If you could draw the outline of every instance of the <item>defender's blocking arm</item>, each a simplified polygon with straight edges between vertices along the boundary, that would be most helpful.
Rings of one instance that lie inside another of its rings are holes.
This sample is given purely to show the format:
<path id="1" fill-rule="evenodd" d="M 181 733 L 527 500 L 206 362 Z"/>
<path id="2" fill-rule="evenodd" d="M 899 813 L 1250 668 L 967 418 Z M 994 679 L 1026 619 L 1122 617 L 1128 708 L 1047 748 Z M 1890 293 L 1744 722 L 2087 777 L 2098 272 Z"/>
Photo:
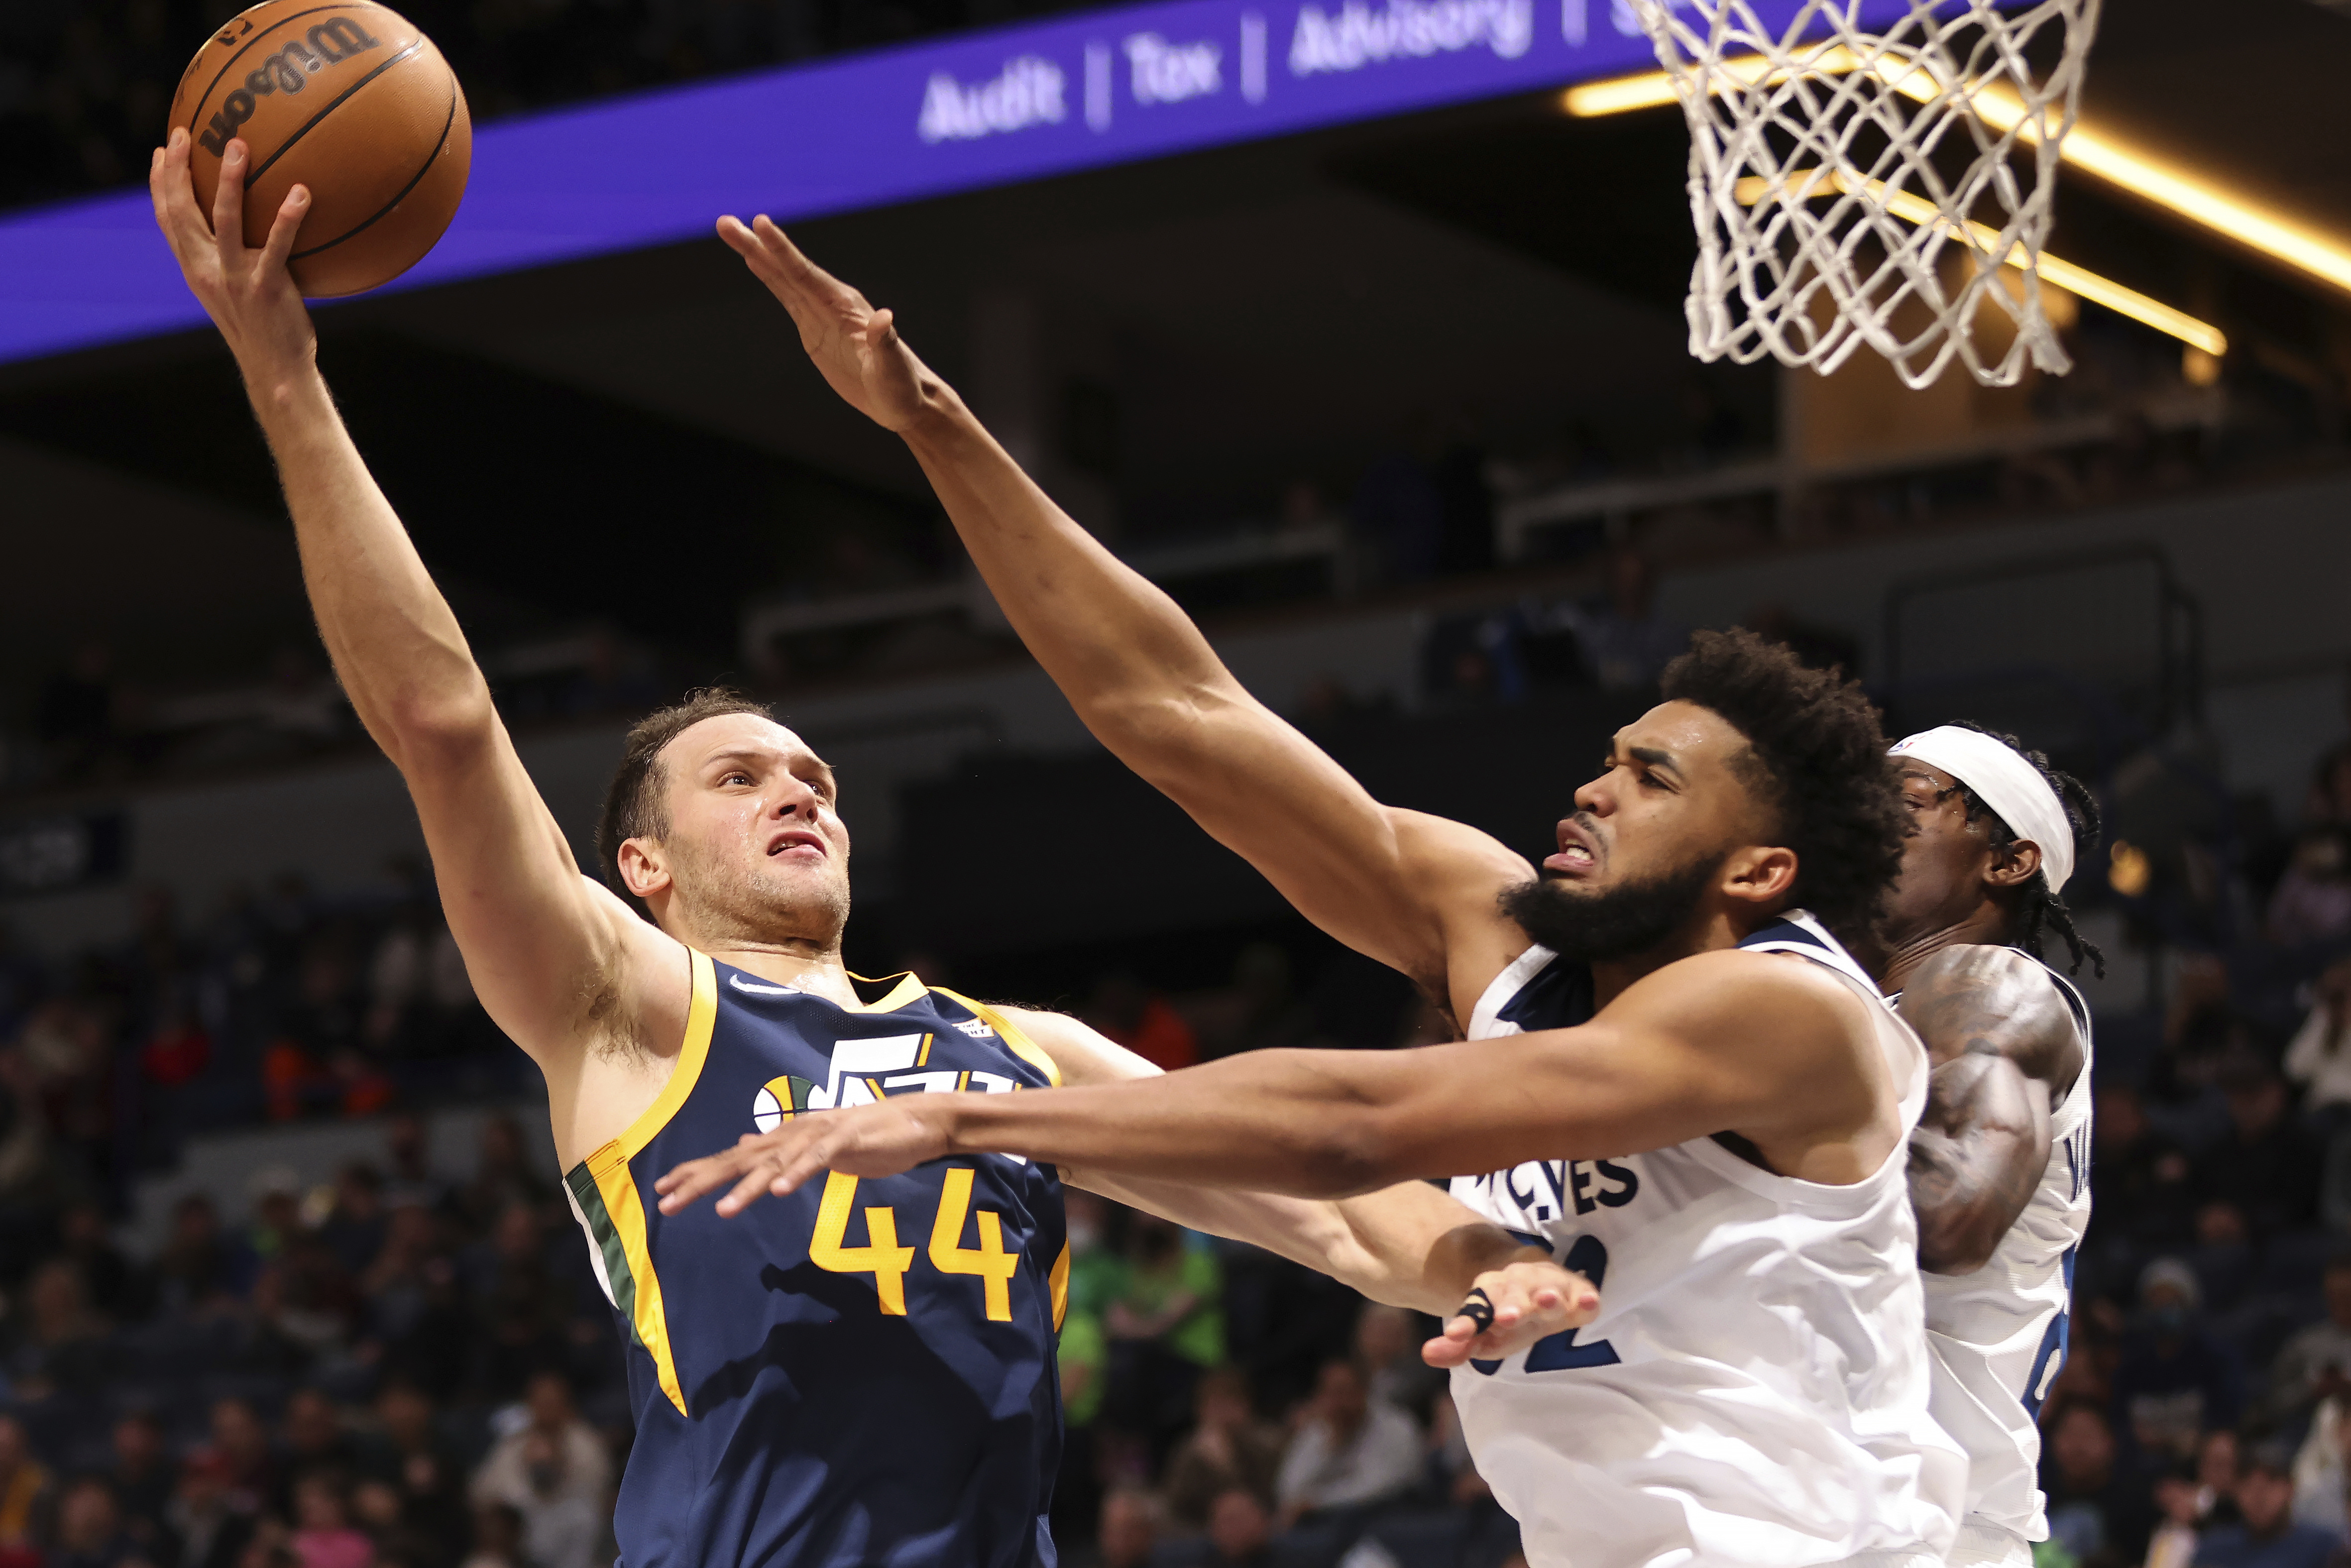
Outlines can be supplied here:
<path id="1" fill-rule="evenodd" d="M 1947 949 L 1921 964 L 1903 990 L 1898 1010 L 1924 1040 L 1934 1066 L 1930 1102 L 1911 1140 L 1909 1184 L 1918 1220 L 1920 1266 L 1930 1272 L 1962 1275 L 1981 1268 L 2024 1210 L 2052 1156 L 2052 1106 L 2081 1070 L 2081 1052 L 2070 1012 L 2040 965 L 2011 948 L 1972 946 Z"/>
<path id="2" fill-rule="evenodd" d="M 1339 1280 L 1373 1299 L 1443 1317 L 1453 1312 L 1478 1277 L 1519 1266 L 1515 1301 L 1496 1300 L 1505 1333 L 1539 1306 L 1542 1333 L 1578 1325 L 1597 1305 L 1589 1282 L 1559 1268 L 1543 1249 L 1528 1246 L 1426 1182 L 1405 1182 L 1358 1197 L 1331 1201 L 1131 1176 L 1063 1164 L 1062 1180 L 1198 1230 L 1252 1243 Z M 1056 1061 L 1068 1089 L 1164 1077 L 1159 1068 L 1066 1015 L 1007 1008 L 1008 1012 Z"/>
<path id="3" fill-rule="evenodd" d="M 1347 945 L 1437 988 L 1448 964 L 1478 985 L 1523 947 L 1493 918 L 1496 892 L 1532 875 L 1526 860 L 1466 826 L 1383 806 L 1315 746 L 1248 694 L 1174 601 L 1119 560 L 1057 507 L 898 337 L 890 314 L 810 263 L 764 216 L 750 228 L 723 218 L 719 233 L 791 313 L 809 355 L 843 399 L 906 440 L 1009 621 L 1098 739 L 1268 877 L 1297 909 Z"/>
<path id="4" fill-rule="evenodd" d="M 668 1213 L 722 1186 L 721 1213 L 735 1213 L 763 1194 L 788 1192 L 825 1169 L 877 1176 L 956 1153 L 1002 1152 L 1124 1176 L 1317 1197 L 1361 1195 L 1407 1178 L 1504 1168 L 1530 1161 L 1614 1157 L 1732 1130 L 1750 1141 L 1780 1174 L 1832 1184 L 1862 1179 L 1855 1158 L 1882 1160 L 1896 1146 L 1900 1128 L 1879 1112 L 1886 1067 L 1861 998 L 1797 960 L 1722 950 L 1685 959 L 1633 984 L 1588 1026 L 1391 1052 L 1287 1050 L 1254 1051 L 1146 1081 L 1020 1095 L 926 1094 L 800 1120 L 667 1173 L 655 1185 Z"/>
<path id="5" fill-rule="evenodd" d="M 344 428 L 316 364 L 313 324 L 285 265 L 308 200 L 298 184 L 285 200 L 264 250 L 249 251 L 242 240 L 243 183 L 250 155 L 241 139 L 228 145 L 211 225 L 196 205 L 187 170 L 188 135 L 179 128 L 152 162 L 151 184 L 158 222 L 191 287 L 228 341 L 278 468 L 319 630 L 360 720 L 406 779 L 431 852 L 444 908 L 477 991 L 493 1019 L 548 1070 L 560 1128 L 581 1027 L 639 1028 L 665 1046 L 682 1037 L 688 990 L 684 953 L 580 873 L 562 834 L 522 768 L 456 621 Z M 651 986 L 655 1012 L 673 1001 L 675 1018 L 632 1019 L 614 1005 L 619 983 L 631 964 L 660 970 L 674 953 L 676 984 Z"/>

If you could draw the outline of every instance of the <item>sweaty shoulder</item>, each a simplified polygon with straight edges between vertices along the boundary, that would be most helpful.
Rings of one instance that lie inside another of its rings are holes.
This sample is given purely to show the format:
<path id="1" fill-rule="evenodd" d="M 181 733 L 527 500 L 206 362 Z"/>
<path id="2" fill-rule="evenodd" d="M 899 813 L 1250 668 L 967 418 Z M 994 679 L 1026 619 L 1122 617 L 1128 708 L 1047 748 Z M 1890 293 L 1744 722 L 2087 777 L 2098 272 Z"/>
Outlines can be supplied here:
<path id="1" fill-rule="evenodd" d="M 1899 1004 L 1900 1014 L 1920 1036 L 1937 1066 L 1968 1053 L 2001 1055 L 2061 1095 L 2071 1088 L 2082 1067 L 2083 1051 L 2073 1012 L 2050 971 L 2041 962 L 2014 948 L 1989 944 L 1949 947 L 1929 956 L 1907 977 Z"/>

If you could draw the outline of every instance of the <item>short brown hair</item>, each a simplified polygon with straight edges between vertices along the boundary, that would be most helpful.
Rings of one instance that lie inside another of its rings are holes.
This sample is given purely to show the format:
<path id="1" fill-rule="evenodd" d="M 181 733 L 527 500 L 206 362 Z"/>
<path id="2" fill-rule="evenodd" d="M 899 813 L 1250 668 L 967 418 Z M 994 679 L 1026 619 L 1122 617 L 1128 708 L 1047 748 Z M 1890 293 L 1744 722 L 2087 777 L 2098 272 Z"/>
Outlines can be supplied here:
<path id="1" fill-rule="evenodd" d="M 619 871 L 618 852 L 627 840 L 642 837 L 662 838 L 670 827 L 663 795 L 666 776 L 658 758 L 667 744 L 689 727 L 704 719 L 737 714 L 753 715 L 774 721 L 771 709 L 734 688 L 716 686 L 689 692 L 681 702 L 654 711 L 634 725 L 625 737 L 622 759 L 609 784 L 597 828 L 596 847 L 601 874 L 609 886 L 642 915 L 651 919 L 650 910 L 628 888 Z"/>

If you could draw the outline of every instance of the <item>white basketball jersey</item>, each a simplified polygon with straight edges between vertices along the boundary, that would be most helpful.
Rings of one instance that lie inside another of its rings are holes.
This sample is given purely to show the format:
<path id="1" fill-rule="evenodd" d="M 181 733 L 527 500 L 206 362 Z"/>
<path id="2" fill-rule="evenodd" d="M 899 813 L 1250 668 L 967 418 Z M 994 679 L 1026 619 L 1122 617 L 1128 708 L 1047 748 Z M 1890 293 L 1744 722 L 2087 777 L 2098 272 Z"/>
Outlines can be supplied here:
<path id="1" fill-rule="evenodd" d="M 1926 1320 L 1937 1364 L 1933 1409 L 1940 1425 L 1969 1454 L 1968 1524 L 1994 1526 L 2032 1542 L 2048 1537 L 2043 1500 L 2038 1483 L 2040 1408 L 2066 1356 L 2074 1260 L 2089 1221 L 2092 1123 L 2091 1030 L 2087 1008 L 2072 984 L 2052 970 L 2049 977 L 2072 1011 L 2082 1046 L 2082 1068 L 2071 1089 L 2053 1110 L 2051 1155 L 2035 1192 L 1985 1267 L 1964 1276 L 1925 1274 Z"/>
<path id="2" fill-rule="evenodd" d="M 1534 1239 L 1602 1287 L 1598 1318 L 1503 1361 L 1456 1369 L 1451 1385 L 1477 1468 L 1520 1525 L 1529 1561 L 1539 1568 L 1797 1568 L 1847 1563 L 1917 1568 L 1940 1563 L 1957 1531 L 1967 1477 L 1964 1458 L 1929 1416 L 1929 1361 L 1907 1176 L 1907 1136 L 1926 1102 L 1928 1066 L 1917 1040 L 1886 1006 L 1870 1009 L 1902 1096 L 1903 1135 L 1877 1171 L 1854 1186 L 1825 1186 L 1771 1175 L 1708 1137 L 1618 1159 L 1536 1162 L 1451 1184 L 1454 1196 L 1502 1226 Z M 1586 1022 L 1592 993 L 1584 970 L 1535 947 L 1500 975 L 1473 1014 L 1472 1038 Z M 1839 944 L 1804 913 L 1792 912 L 1740 945 L 1761 951 L 1801 953 L 1877 1004 L 1879 992 Z"/>

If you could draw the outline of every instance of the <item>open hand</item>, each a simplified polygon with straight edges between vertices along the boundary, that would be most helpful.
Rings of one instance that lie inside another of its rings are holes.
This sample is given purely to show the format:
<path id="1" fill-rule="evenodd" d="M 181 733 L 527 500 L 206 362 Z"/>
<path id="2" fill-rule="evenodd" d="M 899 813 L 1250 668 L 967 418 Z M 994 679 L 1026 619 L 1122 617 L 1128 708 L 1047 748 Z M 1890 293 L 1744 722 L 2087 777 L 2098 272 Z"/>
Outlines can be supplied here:
<path id="1" fill-rule="evenodd" d="M 785 307 L 798 328 L 803 347 L 831 386 L 846 401 L 886 429 L 903 432 L 925 412 L 945 387 L 895 333 L 892 311 L 874 308 L 862 295 L 813 265 L 769 218 L 761 214 L 748 228 L 732 215 L 718 219 L 717 233 Z"/>
<path id="2" fill-rule="evenodd" d="M 287 258 L 311 200 L 307 187 L 296 183 L 284 199 L 263 247 L 251 250 L 245 242 L 244 197 L 251 152 L 242 138 L 231 140 L 224 154 L 210 225 L 197 204 L 188 168 L 191 141 L 184 127 L 173 127 L 166 147 L 155 150 L 151 163 L 151 192 L 157 221 L 191 289 L 223 334 L 247 382 L 256 391 L 308 371 L 315 361 L 315 333 L 301 295 L 287 268 Z"/>
<path id="3" fill-rule="evenodd" d="M 831 1170 L 870 1178 L 892 1176 L 946 1155 L 951 1107 L 925 1107 L 921 1102 L 951 1100 L 953 1094 L 911 1094 L 849 1109 L 799 1113 L 770 1133 L 744 1134 L 732 1150 L 680 1164 L 655 1182 L 661 1213 L 674 1215 L 714 1188 L 733 1184 L 716 1206 L 721 1216 L 732 1217 L 763 1196 L 784 1196 L 818 1175 Z"/>
<path id="4" fill-rule="evenodd" d="M 1551 1261 L 1523 1260 L 1478 1275 L 1472 1289 L 1484 1291 L 1493 1309 L 1490 1323 L 1482 1327 L 1471 1315 L 1457 1314 L 1447 1321 L 1440 1335 L 1424 1343 L 1423 1360 L 1431 1366 L 1452 1368 L 1474 1360 L 1500 1360 L 1552 1334 L 1584 1325 L 1599 1313 L 1598 1290 L 1583 1276 Z"/>

